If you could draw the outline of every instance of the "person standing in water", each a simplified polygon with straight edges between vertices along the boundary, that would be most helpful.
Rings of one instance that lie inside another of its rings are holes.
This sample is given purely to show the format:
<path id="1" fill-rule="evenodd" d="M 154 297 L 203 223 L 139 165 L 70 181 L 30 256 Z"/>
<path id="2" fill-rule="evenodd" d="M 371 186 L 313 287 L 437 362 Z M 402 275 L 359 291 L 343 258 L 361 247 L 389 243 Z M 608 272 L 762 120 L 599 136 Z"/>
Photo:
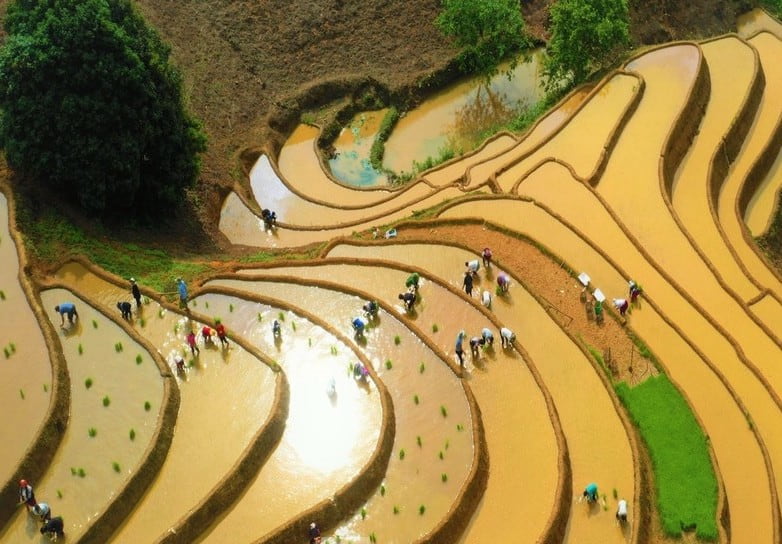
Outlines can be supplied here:
<path id="1" fill-rule="evenodd" d="M 72 324 L 78 319 L 78 314 L 76 308 L 74 304 L 70 302 L 65 302 L 55 306 L 55 312 L 59 313 L 61 317 L 61 327 L 64 327 L 65 319 L 65 315 L 67 315 L 69 323 Z"/>
<path id="2" fill-rule="evenodd" d="M 117 303 L 117 307 L 121 312 L 122 318 L 129 321 L 131 318 L 132 307 L 131 303 L 126 301 L 122 301 Z"/>
<path id="3" fill-rule="evenodd" d="M 491 266 L 492 256 L 492 252 L 490 248 L 486 247 L 485 247 L 482 252 L 482 258 L 483 264 L 485 268 L 489 268 Z"/>
<path id="4" fill-rule="evenodd" d="M 187 343 L 191 350 L 192 355 L 195 357 L 197 354 L 200 355 L 200 350 L 197 345 L 196 336 L 192 330 L 187 334 L 186 339 Z"/>
<path id="5" fill-rule="evenodd" d="M 463 282 L 463 287 L 467 295 L 471 297 L 473 286 L 473 278 L 472 274 L 468 271 L 469 272 L 465 272 Z"/>
<path id="6" fill-rule="evenodd" d="M 27 480 L 23 479 L 19 482 L 19 504 L 25 504 L 28 511 L 32 508 L 36 506 L 37 502 L 35 498 L 33 487 L 29 484 Z"/>
<path id="7" fill-rule="evenodd" d="M 455 345 L 455 352 L 459 362 L 460 367 L 464 368 L 464 360 L 463 341 L 466 335 L 464 329 L 457 334 Z"/>
<path id="8" fill-rule="evenodd" d="M 618 506 L 616 514 L 616 519 L 619 523 L 623 523 L 627 522 L 627 517 L 628 513 L 627 508 L 627 502 L 625 499 L 621 499 L 618 503 Z"/>
<path id="9" fill-rule="evenodd" d="M 180 306 L 187 309 L 188 295 L 188 291 L 187 286 L 185 282 L 182 278 L 177 278 L 177 288 L 179 296 Z"/>
<path id="10" fill-rule="evenodd" d="M 215 321 L 215 331 L 221 343 L 221 347 L 227 348 L 229 345 L 226 335 L 226 330 L 224 325 L 218 317 Z"/>
<path id="11" fill-rule="evenodd" d="M 130 278 L 131 287 L 131 291 L 132 295 L 136 302 L 137 310 L 141 310 L 141 295 L 140 290 L 136 282 L 135 278 Z"/>

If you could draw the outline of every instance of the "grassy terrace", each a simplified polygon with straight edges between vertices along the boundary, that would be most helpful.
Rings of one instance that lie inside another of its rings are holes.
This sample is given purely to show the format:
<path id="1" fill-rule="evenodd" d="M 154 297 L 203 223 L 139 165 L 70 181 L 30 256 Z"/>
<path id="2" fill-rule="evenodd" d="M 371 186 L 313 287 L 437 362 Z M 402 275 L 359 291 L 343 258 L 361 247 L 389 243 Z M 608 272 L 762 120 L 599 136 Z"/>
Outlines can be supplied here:
<path id="1" fill-rule="evenodd" d="M 632 389 L 624 382 L 615 385 L 615 389 L 645 441 L 652 461 L 662 527 L 668 536 L 680 537 L 683 530 L 695 530 L 699 539 L 712 541 L 717 539 L 716 511 L 718 496 L 716 478 L 709 454 L 708 439 L 703 432 L 686 401 L 665 375 L 650 378 Z"/>

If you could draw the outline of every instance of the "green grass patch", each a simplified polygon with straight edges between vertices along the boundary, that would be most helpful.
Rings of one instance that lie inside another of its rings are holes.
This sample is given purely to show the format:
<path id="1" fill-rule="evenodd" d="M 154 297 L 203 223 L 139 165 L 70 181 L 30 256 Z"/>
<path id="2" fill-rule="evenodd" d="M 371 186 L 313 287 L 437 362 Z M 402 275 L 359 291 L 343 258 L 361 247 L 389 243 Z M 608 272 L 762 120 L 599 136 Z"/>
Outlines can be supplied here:
<path id="1" fill-rule="evenodd" d="M 633 388 L 622 382 L 615 386 L 616 392 L 628 410 L 631 418 L 639 430 L 650 454 L 657 492 L 658 507 L 664 532 L 671 537 L 680 537 L 683 530 L 695 529 L 698 539 L 712 542 L 718 538 L 717 517 L 718 485 L 709 454 L 708 441 L 686 401 L 665 375 L 658 375 Z"/>

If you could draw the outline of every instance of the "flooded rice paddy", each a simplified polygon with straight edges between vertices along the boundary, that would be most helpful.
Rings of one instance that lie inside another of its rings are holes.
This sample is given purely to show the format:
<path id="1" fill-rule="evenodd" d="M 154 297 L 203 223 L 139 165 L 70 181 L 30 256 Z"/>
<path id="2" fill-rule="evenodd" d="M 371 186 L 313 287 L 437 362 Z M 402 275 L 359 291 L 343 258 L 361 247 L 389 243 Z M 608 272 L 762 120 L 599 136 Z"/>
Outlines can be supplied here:
<path id="1" fill-rule="evenodd" d="M 779 24 L 756 11 L 741 22 L 740 33 L 698 43 L 671 44 L 640 54 L 593 86 L 576 90 L 522 135 L 504 134 L 392 191 L 365 160 L 384 111 L 360 113 L 334 144 L 338 155 L 328 163 L 315 146 L 319 129 L 301 124 L 291 134 L 277 157 L 259 156 L 244 192 L 254 203 L 231 193 L 224 203 L 219 228 L 232 243 L 263 248 L 290 248 L 342 238 L 317 260 L 240 270 L 233 276 L 203 277 L 187 314 L 174 311 L 156 293 L 131 316 L 132 337 L 118 325 L 117 300 L 129 300 L 128 284 L 108 281 L 72 262 L 59 270 L 57 288 L 43 290 L 40 303 L 58 336 L 71 379 L 71 417 L 62 442 L 35 491 L 66 518 L 69 539 L 78 539 L 134 473 L 157 430 L 166 376 L 172 376 L 182 398 L 166 460 L 111 542 L 154 542 L 178 529 L 227 479 L 242 478 L 242 490 L 196 531 L 199 542 L 262 542 L 273 534 L 319 521 L 327 542 L 427 542 L 456 516 L 464 516 L 447 542 L 506 542 L 512 524 L 514 541 L 534 543 L 550 532 L 554 517 L 563 543 L 637 542 L 644 513 L 631 510 L 632 530 L 616 527 L 613 514 L 618 496 L 647 509 L 647 491 L 637 479 L 639 442 L 595 354 L 611 346 L 587 346 L 580 331 L 566 323 L 558 300 L 542 300 L 513 266 L 518 235 L 546 249 L 553 265 L 587 273 L 608 300 L 625 297 L 630 278 L 643 286 L 642 302 L 624 316 L 610 315 L 641 341 L 687 400 L 708 438 L 728 510 L 731 542 L 779 542 L 778 493 L 782 485 L 782 303 L 782 282 L 751 239 L 766 230 L 778 203 L 780 158 L 772 144 L 782 107 Z M 403 117 L 387 143 L 386 166 L 398 170 L 466 140 L 444 138 L 444 133 L 469 133 L 469 124 L 538 99 L 536 84 L 510 82 L 503 88 L 455 86 Z M 46 414 L 52 377 L 46 346 L 13 265 L 0 268 L 1 307 L 19 316 L 5 327 L 0 340 L 16 348 L 0 366 L 7 407 L 19 416 L 0 423 L 1 432 L 32 443 Z M 494 268 L 480 267 L 471 298 L 463 292 L 464 262 L 480 258 L 476 252 L 442 244 L 433 222 L 429 242 L 406 243 L 403 224 L 395 240 L 381 240 L 393 223 L 449 201 L 430 216 L 458 224 L 470 219 L 507 233 L 507 246 L 496 248 Z M 288 389 L 284 429 L 251 475 L 237 470 L 275 413 L 280 384 Z M 200 354 L 192 357 L 183 337 L 220 317 L 233 340 L 229 350 L 199 342 Z M 385 426 L 392 428 L 390 458 L 379 460 L 383 478 L 376 489 L 358 489 L 356 483 L 383 443 Z M 0 534 L 1 542 L 38 541 L 33 520 L 19 510 Z M 751 120 L 729 168 L 719 170 L 724 141 L 740 115 Z M 378 320 L 357 340 L 350 323 L 370 296 L 382 302 Z M 78 303 L 81 321 L 71 334 L 61 331 L 52 307 L 66 298 Z M 406 313 L 398 298 L 412 269 L 423 272 L 414 312 Z M 343 493 L 355 493 L 355 510 L 320 519 L 317 508 Z M 605 507 L 589 510 L 576 497 L 591 480 L 606 494 Z M 736 203 L 760 160 L 770 165 L 742 211 Z M 494 332 L 495 345 L 471 355 L 466 344 L 486 326 Z M 9 478 L 25 452 L 17 443 L 2 452 Z M 0 233 L 3 262 L 19 263 L 8 230 Z M 368 361 L 374 372 L 367 382 L 356 382 L 349 369 L 358 361 Z M 499 347 L 499 326 L 515 331 L 518 350 Z M 266 231 L 257 213 L 264 207 L 277 212 L 279 227 Z M 502 270 L 514 277 L 508 295 L 498 296 L 494 282 Z M 169 365 L 162 373 L 136 338 L 145 339 Z M 677 140 L 682 115 L 698 126 L 684 143 Z M 454 337 L 466 331 L 464 369 L 459 368 Z M 485 469 L 485 486 L 467 497 L 463 490 Z M 357 243 L 353 235 L 378 227 L 378 239 Z M 522 65 L 524 82 L 535 80 L 536 63 Z M 559 292 L 569 297 L 580 288 L 573 277 Z M 482 309 L 482 291 L 494 294 L 490 309 Z M 176 372 L 175 356 L 185 356 L 186 371 Z M 281 338 L 272 335 L 273 320 L 282 322 Z M 2 198 L 3 224 L 7 228 L 7 202 Z M 290 540 L 306 542 L 304 529 Z M 708 69 L 710 86 L 699 84 Z"/>

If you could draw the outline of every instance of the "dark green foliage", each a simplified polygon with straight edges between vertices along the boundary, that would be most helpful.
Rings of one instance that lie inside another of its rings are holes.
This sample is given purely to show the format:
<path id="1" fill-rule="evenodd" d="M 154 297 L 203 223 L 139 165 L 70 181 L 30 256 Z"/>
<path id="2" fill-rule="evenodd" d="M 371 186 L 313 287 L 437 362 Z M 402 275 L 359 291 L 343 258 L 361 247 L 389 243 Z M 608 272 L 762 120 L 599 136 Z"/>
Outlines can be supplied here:
<path id="1" fill-rule="evenodd" d="M 205 149 L 205 138 L 198 123 L 185 112 L 182 99 L 180 74 L 168 63 L 170 50 L 126 0 L 45 0 L 41 1 L 17 0 L 9 5 L 5 26 L 9 36 L 0 54 L 0 106 L 3 111 L 0 136 L 8 161 L 28 182 L 43 184 L 71 198 L 88 211 L 104 217 L 115 215 L 118 209 L 133 209 L 136 214 L 151 216 L 181 200 L 182 190 L 194 183 L 199 167 L 198 153 Z"/>
<path id="2" fill-rule="evenodd" d="M 647 445 L 652 462 L 660 515 L 663 529 L 669 536 L 680 537 L 683 527 L 696 527 L 696 535 L 703 540 L 715 540 L 719 537 L 716 523 L 718 490 L 717 482 L 709 454 L 708 441 L 684 398 L 663 374 L 649 379 L 632 389 L 624 383 L 617 384 L 616 390 Z"/>
<path id="3" fill-rule="evenodd" d="M 551 38 L 548 44 L 545 71 L 548 78 L 547 87 L 553 89 L 582 82 L 590 73 L 610 60 L 629 40 L 629 13 L 627 0 L 559 0 L 551 5 Z"/>
<path id="4" fill-rule="evenodd" d="M 454 39 L 456 45 L 462 49 L 458 59 L 461 69 L 468 73 L 482 73 L 488 75 L 495 73 L 501 60 L 529 45 L 524 32 L 525 27 L 519 0 L 442 0 L 442 11 L 435 21 L 436 26 L 445 35 Z"/>

